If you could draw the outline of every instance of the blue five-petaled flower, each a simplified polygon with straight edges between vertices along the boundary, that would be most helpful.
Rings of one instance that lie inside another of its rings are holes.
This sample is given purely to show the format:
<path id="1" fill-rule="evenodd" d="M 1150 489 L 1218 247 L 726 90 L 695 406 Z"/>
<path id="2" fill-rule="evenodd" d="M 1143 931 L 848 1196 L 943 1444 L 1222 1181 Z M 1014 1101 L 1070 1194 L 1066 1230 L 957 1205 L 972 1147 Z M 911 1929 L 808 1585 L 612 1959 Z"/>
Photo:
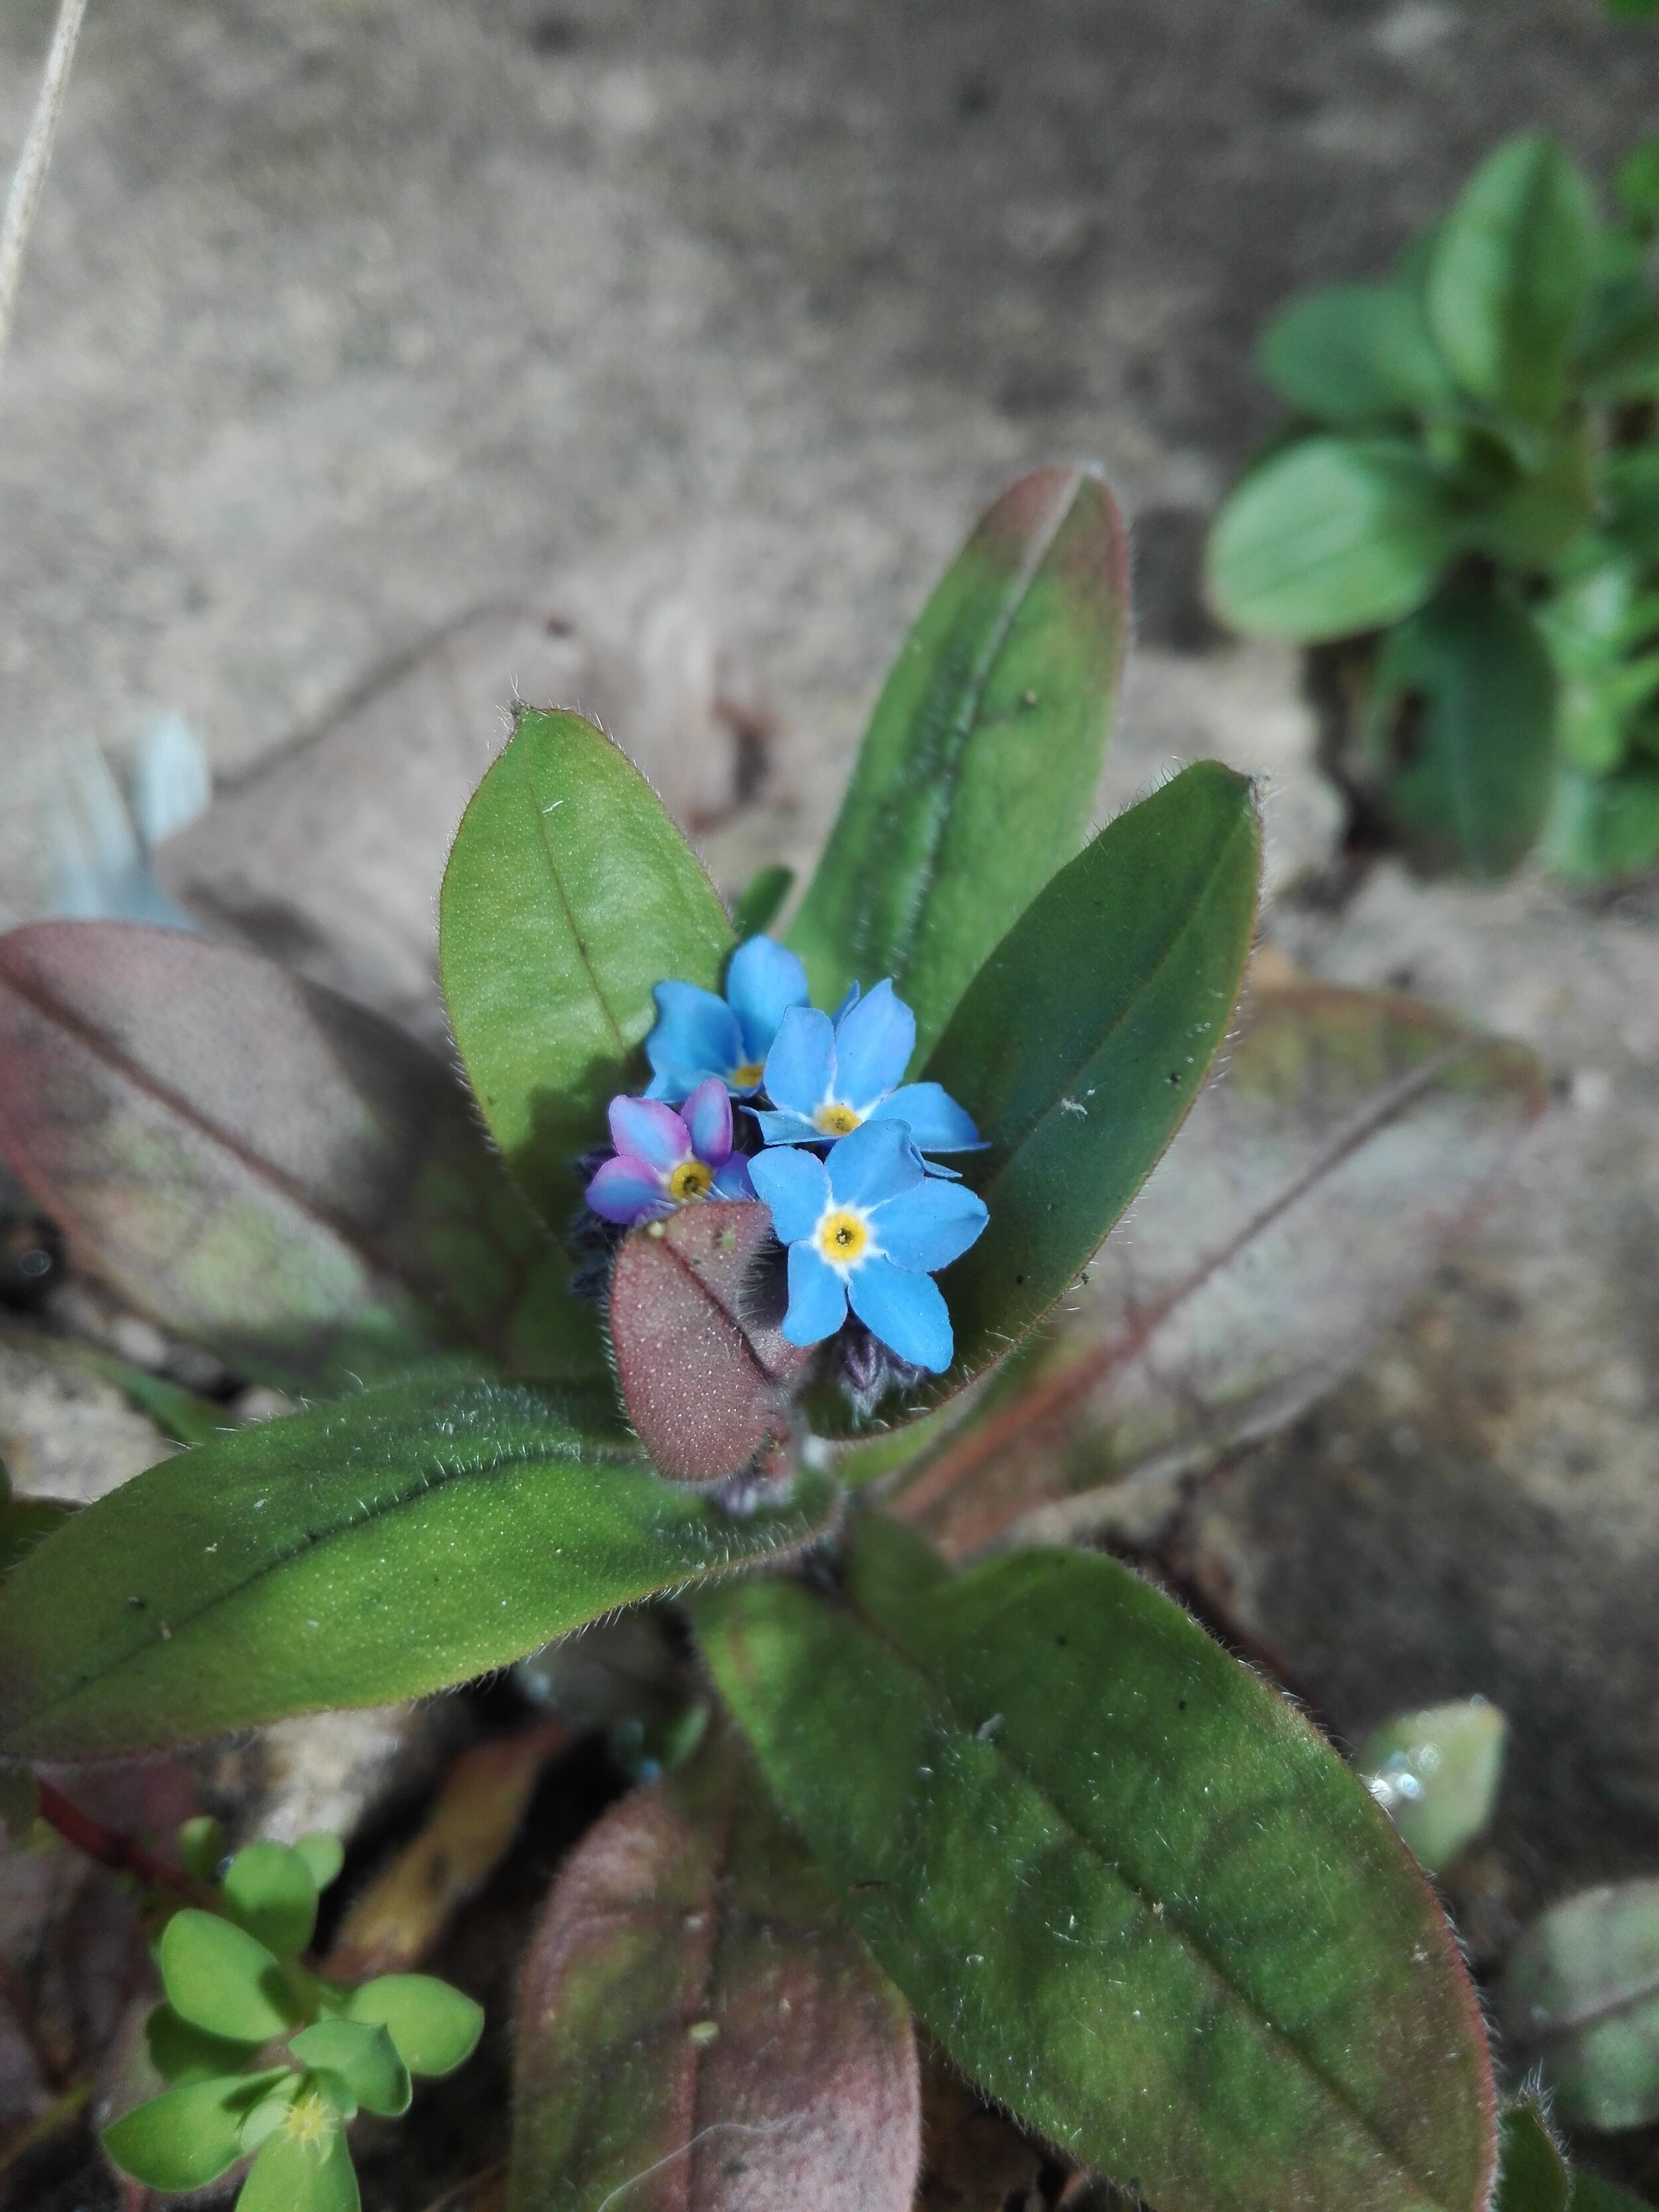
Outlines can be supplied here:
<path id="1" fill-rule="evenodd" d="M 749 1163 L 754 1187 L 770 1208 L 775 1234 L 787 1248 L 788 1301 L 782 1334 L 798 1346 L 815 1344 L 839 1330 L 848 1309 L 900 1358 L 927 1370 L 941 1371 L 951 1364 L 954 1345 L 948 1309 L 931 1275 L 964 1252 L 981 1233 L 988 1217 L 985 1203 L 959 1183 L 932 1177 L 904 1125 L 890 1119 L 867 1120 L 835 1144 L 826 1158 L 786 1145 L 765 1150 Z"/>
<path id="2" fill-rule="evenodd" d="M 769 1052 L 789 1009 L 806 1006 L 809 993 L 805 969 L 798 957 L 768 937 L 757 934 L 738 947 L 730 960 L 723 998 L 697 985 L 672 981 L 657 984 L 653 993 L 659 1016 L 644 1046 L 653 1075 L 646 1095 L 677 1105 L 704 1081 L 717 1076 L 735 1096 L 752 1096 L 760 1087 Z"/>
<path id="3" fill-rule="evenodd" d="M 808 1006 L 794 1005 L 783 1013 L 763 1067 L 764 1086 L 773 1110 L 757 1110 L 757 1117 L 768 1146 L 834 1143 L 875 1119 L 902 1123 L 921 1152 L 981 1149 L 978 1130 L 970 1117 L 937 1082 L 902 1083 L 915 1043 L 915 1015 L 895 994 L 890 981 L 882 981 L 861 999 L 855 985 L 834 1018 Z"/>

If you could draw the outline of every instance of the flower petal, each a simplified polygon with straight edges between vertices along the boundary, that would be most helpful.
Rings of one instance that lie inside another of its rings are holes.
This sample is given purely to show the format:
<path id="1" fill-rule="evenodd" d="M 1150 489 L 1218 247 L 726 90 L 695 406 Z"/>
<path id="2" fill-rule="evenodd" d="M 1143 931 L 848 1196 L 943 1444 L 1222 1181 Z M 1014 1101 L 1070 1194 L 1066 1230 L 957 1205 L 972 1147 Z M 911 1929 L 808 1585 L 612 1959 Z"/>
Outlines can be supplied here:
<path id="1" fill-rule="evenodd" d="M 953 1355 L 953 1338 L 948 1310 L 943 1296 L 929 1275 L 906 1273 L 884 1258 L 870 1259 L 849 1273 L 848 1291 L 854 1310 L 877 1338 L 903 1359 L 936 1373 L 949 1367 Z"/>
<path id="2" fill-rule="evenodd" d="M 716 1075 L 698 1085 L 685 1101 L 682 1117 L 690 1133 L 690 1146 L 697 1158 L 717 1168 L 730 1156 L 732 1146 L 732 1116 L 730 1096 L 724 1080 Z"/>
<path id="3" fill-rule="evenodd" d="M 788 1303 L 781 1332 L 787 1341 L 800 1347 L 815 1344 L 839 1329 L 846 1318 L 848 1292 L 840 1277 L 807 1243 L 792 1243 L 788 1254 Z"/>
<path id="4" fill-rule="evenodd" d="M 752 1158 L 748 1164 L 755 1190 L 771 1209 L 774 1230 L 780 1241 L 791 1245 L 811 1236 L 830 1201 L 830 1185 L 823 1165 L 816 1155 L 784 1147 L 769 1149 Z"/>
<path id="5" fill-rule="evenodd" d="M 653 994 L 659 1011 L 658 1021 L 645 1040 L 645 1050 L 654 1077 L 678 1087 L 677 1097 L 683 1097 L 709 1073 L 724 1076 L 744 1060 L 741 1033 L 736 1015 L 722 999 L 700 987 L 679 981 L 665 981 L 656 985 Z M 663 1095 L 653 1083 L 653 1095 Z"/>
<path id="6" fill-rule="evenodd" d="M 970 1115 L 936 1082 L 920 1082 L 902 1086 L 874 1108 L 871 1118 L 899 1119 L 908 1126 L 913 1140 L 922 1152 L 946 1152 L 987 1148 Z"/>
<path id="7" fill-rule="evenodd" d="M 835 1030 L 836 1097 L 866 1114 L 901 1082 L 915 1043 L 915 1019 L 913 1012 L 895 995 L 890 981 L 884 980 L 841 1018 Z"/>
<path id="8" fill-rule="evenodd" d="M 612 1100 L 608 1113 L 612 1139 L 618 1154 L 632 1154 L 659 1174 L 665 1174 L 691 1152 L 691 1136 L 681 1115 L 659 1100 L 620 1096 Z"/>
<path id="9" fill-rule="evenodd" d="M 828 1094 L 835 1066 L 835 1033 L 828 1017 L 813 1008 L 796 1006 L 787 1011 L 765 1061 L 765 1087 L 775 1105 L 809 1117 Z"/>
<path id="10" fill-rule="evenodd" d="M 714 1179 L 713 1195 L 724 1200 L 753 1200 L 757 1195 L 750 1175 L 749 1160 L 742 1154 L 733 1154 L 717 1171 Z"/>
<path id="11" fill-rule="evenodd" d="M 664 1215 L 674 1210 L 658 1178 L 637 1158 L 618 1157 L 604 1163 L 588 1184 L 586 1194 L 587 1205 L 602 1218 L 625 1226 L 647 1218 Z"/>
<path id="12" fill-rule="evenodd" d="M 766 1145 L 819 1144 L 824 1141 L 823 1133 L 805 1116 L 791 1112 L 771 1112 L 763 1109 L 752 1109 Z"/>
<path id="13" fill-rule="evenodd" d="M 726 981 L 726 997 L 737 1018 L 742 1034 L 744 1061 L 763 1061 L 789 1007 L 808 1005 L 810 995 L 805 969 L 799 957 L 770 938 L 762 934 L 746 940 L 732 957 Z"/>
<path id="14" fill-rule="evenodd" d="M 873 1207 L 921 1183 L 926 1176 L 923 1164 L 903 1125 L 896 1122 L 875 1121 L 865 1124 L 833 1145 L 825 1164 L 830 1189 L 837 1203 Z"/>
<path id="15" fill-rule="evenodd" d="M 872 1208 L 872 1226 L 883 1253 L 902 1270 L 929 1273 L 948 1265 L 975 1242 L 989 1218 L 984 1201 L 963 1185 L 925 1176 L 921 1184 Z"/>

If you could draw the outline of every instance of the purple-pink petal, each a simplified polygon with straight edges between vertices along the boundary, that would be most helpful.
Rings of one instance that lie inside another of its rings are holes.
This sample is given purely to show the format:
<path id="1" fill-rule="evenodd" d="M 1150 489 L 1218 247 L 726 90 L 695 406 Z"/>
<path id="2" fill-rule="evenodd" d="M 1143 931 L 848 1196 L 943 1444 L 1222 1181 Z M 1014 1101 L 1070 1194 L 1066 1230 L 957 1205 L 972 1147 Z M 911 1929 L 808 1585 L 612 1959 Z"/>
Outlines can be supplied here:
<path id="1" fill-rule="evenodd" d="M 681 1115 L 690 1134 L 690 1145 L 697 1158 L 712 1167 L 719 1168 L 731 1154 L 732 1145 L 732 1117 L 730 1096 L 723 1079 L 711 1078 L 698 1085 L 684 1102 Z"/>
<path id="2" fill-rule="evenodd" d="M 613 1098 L 609 1109 L 609 1124 L 617 1155 L 633 1155 L 659 1175 L 665 1175 L 692 1152 L 690 1133 L 682 1115 L 664 1103 L 653 1099 L 620 1096 Z"/>
<path id="3" fill-rule="evenodd" d="M 623 1226 L 673 1211 L 659 1178 L 636 1157 L 619 1156 L 604 1163 L 586 1188 L 586 1204 L 601 1218 Z"/>

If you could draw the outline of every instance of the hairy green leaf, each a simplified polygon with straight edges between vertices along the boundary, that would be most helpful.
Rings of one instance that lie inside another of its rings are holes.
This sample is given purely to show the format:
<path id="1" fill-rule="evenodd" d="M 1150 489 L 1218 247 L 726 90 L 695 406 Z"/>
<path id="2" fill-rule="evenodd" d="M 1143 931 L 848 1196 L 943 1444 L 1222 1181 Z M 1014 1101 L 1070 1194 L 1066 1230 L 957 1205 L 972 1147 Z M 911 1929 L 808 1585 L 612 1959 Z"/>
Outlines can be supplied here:
<path id="1" fill-rule="evenodd" d="M 1503 2115 L 1500 2136 L 1500 2171 L 1492 2212 L 1568 2212 L 1571 2185 L 1566 2163 L 1535 2103 L 1524 2099 L 1510 2106 Z"/>
<path id="2" fill-rule="evenodd" d="M 605 1136 L 605 1106 L 615 1092 L 640 1086 L 638 1048 L 656 1018 L 653 986 L 671 978 L 715 988 L 733 937 L 723 908 L 699 860 L 643 778 L 605 735 L 576 714 L 521 712 L 511 742 L 487 773 L 462 820 L 446 872 L 441 901 L 441 970 L 456 1039 L 488 1125 L 520 1182 L 556 1229 L 580 1195 L 572 1162 Z"/>
<path id="3" fill-rule="evenodd" d="M 1527 607 L 1506 585 L 1449 586 L 1388 637 L 1376 660 L 1360 732 L 1360 754 L 1409 860 L 1427 873 L 1452 868 L 1484 880 L 1502 878 L 1531 850 L 1544 824 L 1552 793 L 1557 681 L 1547 648 Z"/>
<path id="4" fill-rule="evenodd" d="M 1492 2083 L 1478 2009 L 1436 1902 L 1370 1796 L 1295 1711 L 1205 1638 L 1181 1610 L 1110 1559 L 1073 1553 L 1030 1552 L 934 1585 L 854 1565 L 846 1610 L 781 1580 L 697 1596 L 691 1609 L 703 1649 L 781 1802 L 840 1888 L 850 1913 L 931 2031 L 982 2087 L 1066 2148 L 1177 2212 L 1280 2212 L 1286 2203 L 1342 2205 L 1346 2212 L 1480 2212 L 1494 2165 Z M 869 1524 L 860 1550 L 919 1540 Z"/>
<path id="5" fill-rule="evenodd" d="M 909 2212 L 921 2136 L 916 2058 L 908 2006 L 869 1958 L 823 1878 L 772 1809 L 729 1736 L 716 1733 L 687 1769 L 625 1800 L 588 1832 L 562 1869 L 526 1958 L 518 2027 L 515 2115 L 507 2212 L 581 2212 L 657 2173 L 684 2212 L 739 2212 L 739 2208 L 787 2204 L 794 2212 Z"/>
<path id="6" fill-rule="evenodd" d="M 1460 542 L 1460 520 L 1447 483 L 1416 444 L 1403 438 L 1348 439 L 1322 435 L 1304 440 L 1267 459 L 1244 477 L 1220 510 L 1206 552 L 1208 594 L 1219 617 L 1241 632 L 1316 642 L 1396 622 L 1423 604 Z"/>
<path id="7" fill-rule="evenodd" d="M 1563 2118 L 1606 2131 L 1636 2127 L 1659 2118 L 1659 1880 L 1600 1886 L 1569 1898 L 1546 1912 L 1523 1936 L 1510 1955 L 1499 1990 L 1500 2018 L 1517 2051 L 1537 2061 Z"/>
<path id="8" fill-rule="evenodd" d="M 1259 347 L 1259 364 L 1267 380 L 1298 410 L 1334 423 L 1347 424 L 1434 410 L 1455 404 L 1456 394 L 1448 368 L 1432 343 L 1419 295 L 1407 287 L 1372 283 L 1332 286 L 1293 302 L 1270 322 Z"/>
<path id="9" fill-rule="evenodd" d="M 1114 708 L 1127 619 L 1127 568 L 1123 531 L 1112 495 L 1092 471 L 1049 467 L 1020 478 L 988 512 L 933 593 L 896 660 L 877 706 L 836 826 L 788 937 L 807 965 L 816 1004 L 833 1007 L 851 982 L 890 979 L 917 1015 L 917 1054 L 925 1055 L 981 963 L 1048 879 L 1074 854 L 1086 828 Z"/>
<path id="10" fill-rule="evenodd" d="M 1438 344 L 1468 392 L 1490 404 L 1540 423 L 1552 421 L 1566 397 L 1568 364 L 1595 271 L 1598 229 L 1591 189 L 1571 158 L 1548 137 L 1528 134 L 1499 144 L 1479 167 L 1441 226 L 1426 283 L 1429 321 Z"/>
<path id="11" fill-rule="evenodd" d="M 0 1747 L 70 1759 L 189 1741 L 319 1706 L 366 1705 L 426 1693 L 500 1665 L 621 1605 L 799 1546 L 822 1531 L 834 1515 L 834 1485 L 804 1475 L 787 1499 L 739 1522 L 641 1468 L 605 1404 L 485 1382 L 392 1384 L 337 1405 L 257 1426 L 151 1469 L 88 1509 L 38 1548 L 0 1589 Z"/>
<path id="12" fill-rule="evenodd" d="M 425 1351 L 474 1344 L 543 1373 L 592 1371 L 599 1361 L 593 1319 L 562 1292 L 566 1266 L 481 1139 L 464 1093 L 438 1061 L 382 1018 L 254 956 L 181 932 L 121 922 L 36 923 L 0 938 L 0 1147 L 39 1202 L 64 1226 L 80 1255 L 137 1307 L 216 1352 L 236 1370 L 290 1389 L 333 1391 L 387 1375 Z"/>

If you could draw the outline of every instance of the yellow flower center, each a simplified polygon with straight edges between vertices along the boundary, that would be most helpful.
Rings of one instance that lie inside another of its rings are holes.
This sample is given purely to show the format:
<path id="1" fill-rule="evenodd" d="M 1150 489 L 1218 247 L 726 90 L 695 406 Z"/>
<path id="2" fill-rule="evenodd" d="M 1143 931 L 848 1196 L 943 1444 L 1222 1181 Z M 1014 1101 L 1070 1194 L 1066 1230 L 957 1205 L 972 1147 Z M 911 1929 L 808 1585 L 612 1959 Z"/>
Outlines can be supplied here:
<path id="1" fill-rule="evenodd" d="M 826 1135 L 838 1138 L 848 1134 L 860 1125 L 860 1117 L 855 1110 L 845 1104 L 831 1103 L 819 1108 L 813 1115 L 815 1126 Z"/>
<path id="2" fill-rule="evenodd" d="M 701 1160 L 692 1158 L 682 1161 L 672 1170 L 667 1182 L 667 1194 L 678 1205 L 706 1200 L 712 1187 L 714 1177 L 712 1170 Z"/>
<path id="3" fill-rule="evenodd" d="M 869 1243 L 870 1233 L 867 1223 L 850 1210 L 842 1209 L 829 1212 L 820 1220 L 815 1233 L 819 1250 L 825 1260 L 841 1267 L 856 1262 Z"/>
<path id="4" fill-rule="evenodd" d="M 751 1089 L 758 1087 L 763 1077 L 764 1066 L 763 1062 L 751 1061 L 743 1064 L 732 1070 L 728 1079 L 730 1085 L 738 1089 Z"/>
<path id="5" fill-rule="evenodd" d="M 316 2148 L 326 2140 L 337 2124 L 336 2115 L 325 2099 L 316 2091 L 305 2091 L 296 2097 L 282 2123 L 284 2132 L 304 2148 Z"/>

